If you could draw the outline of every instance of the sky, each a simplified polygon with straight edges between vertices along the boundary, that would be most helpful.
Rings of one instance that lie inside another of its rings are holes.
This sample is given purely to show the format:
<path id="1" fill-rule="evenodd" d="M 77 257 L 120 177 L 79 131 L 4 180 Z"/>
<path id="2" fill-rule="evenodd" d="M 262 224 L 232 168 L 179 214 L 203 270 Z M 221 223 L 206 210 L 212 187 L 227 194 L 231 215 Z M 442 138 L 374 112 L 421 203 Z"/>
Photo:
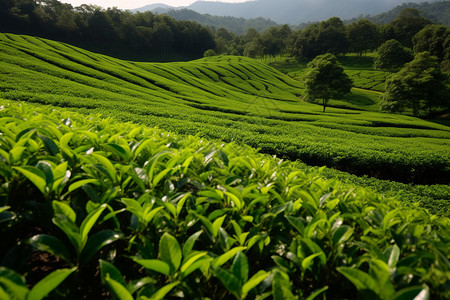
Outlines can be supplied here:
<path id="1" fill-rule="evenodd" d="M 197 1 L 195 0 L 61 0 L 59 2 L 68 3 L 75 7 L 84 4 L 92 4 L 100 6 L 104 8 L 113 7 L 117 7 L 121 9 L 130 9 L 137 8 L 152 4 L 161 3 L 172 6 L 187 6 Z M 220 0 L 220 2 L 227 2 L 232 3 L 247 2 L 244 0 Z"/>

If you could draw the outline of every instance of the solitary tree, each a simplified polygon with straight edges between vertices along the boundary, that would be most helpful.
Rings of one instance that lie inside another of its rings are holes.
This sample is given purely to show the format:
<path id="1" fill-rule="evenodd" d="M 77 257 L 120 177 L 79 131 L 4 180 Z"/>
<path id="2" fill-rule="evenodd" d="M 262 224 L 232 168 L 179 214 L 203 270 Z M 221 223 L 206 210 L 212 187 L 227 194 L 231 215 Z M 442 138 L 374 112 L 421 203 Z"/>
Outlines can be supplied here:
<path id="1" fill-rule="evenodd" d="M 439 66 L 438 59 L 427 52 L 423 52 L 416 55 L 413 61 L 409 63 L 399 72 L 388 77 L 386 81 L 386 91 L 381 104 L 382 108 L 395 112 L 404 110 L 406 108 L 412 109 L 414 116 L 418 116 L 421 110 L 428 110 L 430 113 L 434 107 L 443 106 L 449 106 L 450 102 L 449 95 L 449 91 L 446 85 L 447 81 L 447 77 L 442 72 Z"/>
<path id="2" fill-rule="evenodd" d="M 344 72 L 343 68 L 340 64 L 335 56 L 331 54 L 318 55 L 313 61 L 311 61 L 308 65 L 311 69 L 306 76 L 306 97 L 307 101 L 314 102 L 322 100 L 323 111 L 324 113 L 329 99 L 334 98 L 341 97 L 349 93 L 352 87 L 352 81 Z"/>
<path id="3" fill-rule="evenodd" d="M 374 61 L 374 65 L 375 69 L 385 69 L 391 72 L 401 67 L 406 63 L 413 59 L 413 54 L 411 50 L 404 47 L 401 43 L 396 40 L 392 39 L 387 41 L 380 46 L 377 51 L 378 55 Z"/>

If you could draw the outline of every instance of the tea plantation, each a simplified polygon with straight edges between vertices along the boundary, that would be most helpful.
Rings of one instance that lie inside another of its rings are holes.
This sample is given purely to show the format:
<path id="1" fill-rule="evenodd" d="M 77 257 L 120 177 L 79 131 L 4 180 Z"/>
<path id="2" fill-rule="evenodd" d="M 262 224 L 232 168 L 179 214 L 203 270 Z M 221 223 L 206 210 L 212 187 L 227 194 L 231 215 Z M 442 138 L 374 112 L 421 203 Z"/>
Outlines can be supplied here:
<path id="1" fill-rule="evenodd" d="M 427 183 L 448 183 L 450 179 L 450 134 L 449 127 L 405 116 L 366 111 L 335 109 L 322 113 L 320 106 L 302 101 L 303 83 L 296 81 L 264 64 L 248 58 L 238 57 L 213 57 L 185 63 L 140 63 L 124 61 L 93 53 L 61 43 L 33 37 L 0 33 L 0 96 L 5 99 L 25 101 L 65 107 L 82 112 L 98 113 L 118 119 L 162 128 L 179 133 L 196 134 L 209 138 L 241 142 L 260 149 L 264 152 L 292 160 L 299 159 L 311 165 L 332 167 L 358 175 L 366 175 L 404 182 Z M 368 97 L 359 95 L 361 101 Z"/>
<path id="2" fill-rule="evenodd" d="M 114 296 L 120 299 L 349 299 L 410 299 L 449 298 L 449 277 L 448 244 L 450 235 L 448 218 L 437 218 L 421 208 L 406 207 L 395 198 L 387 198 L 358 187 L 349 188 L 334 180 L 324 180 L 320 171 L 256 152 L 253 148 L 232 143 L 224 144 L 192 136 L 180 137 L 157 129 L 64 111 L 3 100 L 0 112 L 1 169 L 0 210 L 2 245 L 0 249 L 0 298 L 5 299 L 41 299 L 47 295 L 52 299 L 110 298 Z"/>
<path id="3" fill-rule="evenodd" d="M 176 63 L 142 63 L 125 61 L 94 53 L 59 42 L 24 35 L 0 34 L 0 259 L 0 299 L 261 299 L 450 299 L 449 207 L 450 193 L 450 127 L 406 116 L 367 111 L 332 108 L 323 114 L 320 106 L 303 102 L 303 84 L 265 64 L 248 58 L 221 56 Z M 355 97 L 364 102 L 368 94 L 383 92 L 360 84 Z M 317 166 L 330 166 L 355 175 L 331 169 L 306 165 L 296 159 Z M 356 175 L 366 175 L 405 182 L 393 182 Z M 429 183 L 434 185 L 416 185 L 411 183 Z"/>

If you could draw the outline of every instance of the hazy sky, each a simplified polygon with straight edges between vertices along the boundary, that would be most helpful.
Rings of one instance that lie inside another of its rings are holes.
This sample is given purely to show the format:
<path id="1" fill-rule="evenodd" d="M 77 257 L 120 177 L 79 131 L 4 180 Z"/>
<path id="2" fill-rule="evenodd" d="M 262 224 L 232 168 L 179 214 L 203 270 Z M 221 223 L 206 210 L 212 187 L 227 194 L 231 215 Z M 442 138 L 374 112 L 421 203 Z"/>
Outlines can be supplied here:
<path id="1" fill-rule="evenodd" d="M 60 2 L 72 4 L 74 7 L 78 6 L 82 4 L 92 4 L 100 6 L 105 8 L 110 7 L 117 7 L 123 9 L 129 9 L 141 7 L 151 4 L 160 3 L 166 4 L 172 6 L 186 6 L 191 4 L 197 0 L 61 0 Z M 247 2 L 244 0 L 220 0 L 220 2 L 228 2 L 232 3 L 243 2 Z"/>

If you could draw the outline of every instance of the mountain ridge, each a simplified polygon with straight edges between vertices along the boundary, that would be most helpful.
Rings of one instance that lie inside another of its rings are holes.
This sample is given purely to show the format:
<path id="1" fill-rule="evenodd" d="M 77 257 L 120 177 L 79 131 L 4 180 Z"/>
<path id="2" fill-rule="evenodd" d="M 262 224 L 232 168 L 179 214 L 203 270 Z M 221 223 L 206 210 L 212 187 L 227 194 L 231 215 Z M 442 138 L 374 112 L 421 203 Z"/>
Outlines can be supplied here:
<path id="1" fill-rule="evenodd" d="M 436 2 L 439 0 L 429 1 L 417 0 L 413 1 L 403 0 L 394 1 L 388 0 L 382 0 L 374 2 L 373 0 L 344 0 L 340 1 L 320 0 L 280 0 L 276 1 L 270 0 L 256 0 L 238 3 L 213 2 L 209 1 L 197 1 L 188 6 L 177 7 L 155 4 L 132 10 L 134 12 L 139 12 L 152 10 L 148 8 L 152 6 L 154 11 L 159 13 L 166 12 L 171 9 L 188 9 L 193 10 L 201 14 L 208 14 L 218 16 L 223 16 L 240 17 L 248 19 L 261 17 L 270 19 L 278 23 L 295 25 L 300 23 L 320 21 L 336 16 L 342 19 L 351 19 L 359 15 L 374 15 L 382 13 L 392 9 L 399 5 L 408 2 L 418 3 L 429 2 Z"/>

